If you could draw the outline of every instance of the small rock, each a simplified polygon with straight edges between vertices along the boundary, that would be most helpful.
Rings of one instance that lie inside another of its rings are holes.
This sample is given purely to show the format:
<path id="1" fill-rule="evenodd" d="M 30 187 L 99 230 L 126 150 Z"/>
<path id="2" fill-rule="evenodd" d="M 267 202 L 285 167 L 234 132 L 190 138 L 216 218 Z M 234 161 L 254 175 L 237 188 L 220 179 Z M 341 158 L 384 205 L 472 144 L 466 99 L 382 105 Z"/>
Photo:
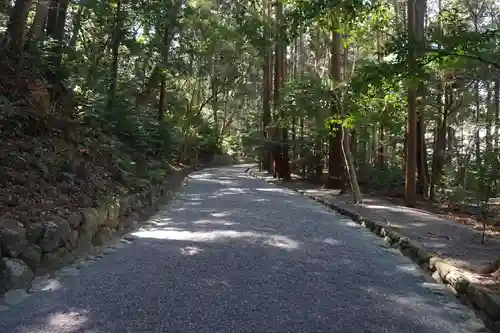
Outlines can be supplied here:
<path id="1" fill-rule="evenodd" d="M 457 269 L 456 268 L 450 264 L 442 260 L 434 260 L 434 261 L 430 266 L 431 268 L 435 268 L 442 280 L 446 280 L 446 276 L 452 271 Z"/>
<path id="2" fill-rule="evenodd" d="M 23 289 L 14 289 L 7 291 L 4 295 L 4 301 L 6 305 L 14 305 L 18 304 L 28 297 L 30 295 Z"/>
<path id="3" fill-rule="evenodd" d="M 56 279 L 51 278 L 48 276 L 42 276 L 40 277 L 36 277 L 33 281 L 31 288 L 28 291 L 28 293 L 34 293 L 40 291 L 53 291 L 58 290 L 61 286 L 60 282 Z"/>
<path id="4" fill-rule="evenodd" d="M 432 277 L 436 282 L 441 284 L 445 282 L 441 279 L 441 278 L 438 272 L 436 271 L 434 271 L 431 276 L 432 276 Z"/>
<path id="5" fill-rule="evenodd" d="M 28 245 L 22 252 L 20 255 L 20 259 L 24 261 L 30 268 L 31 270 L 36 271 L 41 261 L 42 252 L 39 246 L 35 245 Z"/>
<path id="6" fill-rule="evenodd" d="M 26 234 L 28 243 L 33 244 L 34 244 L 38 243 L 42 235 L 43 231 L 43 225 L 40 223 L 32 223 L 26 226 Z"/>
<path id="7" fill-rule="evenodd" d="M 470 300 L 482 310 L 488 314 L 488 316 L 494 320 L 500 320 L 500 297 L 490 290 L 483 286 L 474 284 L 469 284 L 467 290 L 467 294 Z"/>
<path id="8" fill-rule="evenodd" d="M 484 332 L 485 333 L 489 332 L 486 328 L 483 322 L 477 318 L 471 318 L 460 325 L 464 327 L 464 328 L 472 332 L 482 333 Z"/>
<path id="9" fill-rule="evenodd" d="M 71 238 L 72 232 L 69 222 L 61 218 L 56 217 L 52 220 L 48 221 L 44 223 L 44 229 L 40 244 L 41 247 L 44 252 L 50 252 L 56 249 L 69 243 Z"/>
<path id="10" fill-rule="evenodd" d="M 34 277 L 34 273 L 27 264 L 23 261 L 19 259 L 6 258 L 2 258 L 3 268 L 4 266 L 3 273 L 1 279 L 4 283 L 7 289 L 27 289 L 29 288 Z"/>
<path id="11" fill-rule="evenodd" d="M 22 223 L 11 219 L 0 219 L 0 244 L 2 248 L 3 255 L 15 258 L 20 254 L 27 242 L 26 235 L 26 231 Z"/>
<path id="12" fill-rule="evenodd" d="M 467 292 L 467 288 L 469 284 L 469 281 L 457 270 L 452 270 L 447 274 L 445 278 L 446 282 L 450 284 L 458 293 L 463 294 Z"/>
<path id="13" fill-rule="evenodd" d="M 64 248 L 59 248 L 53 252 L 43 253 L 41 262 L 40 267 L 46 270 L 51 270 L 60 268 L 65 266 L 71 263 L 74 259 L 73 255 L 69 251 L 68 249 Z"/>

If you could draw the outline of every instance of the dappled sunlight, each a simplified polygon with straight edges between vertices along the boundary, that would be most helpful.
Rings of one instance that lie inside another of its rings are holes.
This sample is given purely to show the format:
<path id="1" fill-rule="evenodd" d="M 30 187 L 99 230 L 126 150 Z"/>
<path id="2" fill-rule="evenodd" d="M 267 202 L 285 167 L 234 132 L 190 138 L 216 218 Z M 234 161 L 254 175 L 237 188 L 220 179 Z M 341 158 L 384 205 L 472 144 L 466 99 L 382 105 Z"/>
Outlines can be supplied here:
<path id="1" fill-rule="evenodd" d="M 249 189 L 245 188 L 237 187 L 226 187 L 224 188 L 210 193 L 206 193 L 206 195 L 203 200 L 210 199 L 216 199 L 224 196 L 236 194 L 240 194 L 251 193 Z"/>
<path id="2" fill-rule="evenodd" d="M 37 277 L 33 282 L 31 290 L 34 292 L 45 291 L 54 291 L 59 290 L 64 287 L 63 286 L 59 280 L 51 278 L 45 277 Z"/>
<path id="3" fill-rule="evenodd" d="M 88 317 L 86 315 L 86 311 L 82 312 L 71 311 L 66 313 L 56 313 L 51 315 L 48 319 L 48 324 L 54 328 L 57 328 L 60 332 L 61 328 L 67 332 L 72 332 L 78 330 L 78 327 L 88 321 Z"/>
<path id="4" fill-rule="evenodd" d="M 161 225 L 164 225 L 171 221 L 172 219 L 168 217 L 160 216 L 162 215 L 156 215 L 158 216 L 154 216 L 147 221 L 150 223 Z"/>
<path id="5" fill-rule="evenodd" d="M 188 246 L 186 247 L 180 248 L 181 254 L 185 256 L 191 256 L 204 252 L 204 250 L 198 247 L 192 246 Z"/>
<path id="6" fill-rule="evenodd" d="M 268 188 L 258 188 L 254 189 L 257 191 L 264 192 L 270 192 L 281 193 L 281 194 L 292 195 L 296 193 L 290 190 L 276 187 Z"/>
<path id="7" fill-rule="evenodd" d="M 185 202 L 184 205 L 193 206 L 198 206 L 202 204 L 199 202 Z"/>
<path id="8" fill-rule="evenodd" d="M 231 215 L 232 213 L 228 211 L 223 212 L 211 213 L 210 214 L 211 216 L 216 217 L 226 217 Z"/>
<path id="9" fill-rule="evenodd" d="M 228 282 L 224 280 L 220 280 L 204 278 L 200 280 L 201 283 L 207 286 L 213 287 L 214 286 L 218 287 L 231 288 L 231 284 Z"/>
<path id="10" fill-rule="evenodd" d="M 416 276 L 424 276 L 424 274 L 421 269 L 417 266 L 413 264 L 407 264 L 405 265 L 400 265 L 396 266 L 396 269 L 399 271 Z"/>
<path id="11" fill-rule="evenodd" d="M 191 174 L 189 177 L 189 178 L 199 180 L 203 180 L 212 178 L 217 176 L 213 173 L 205 172 L 197 172 L 199 173 Z"/>
<path id="12" fill-rule="evenodd" d="M 295 250 L 299 248 L 299 243 L 287 237 L 283 236 L 273 236 L 264 240 L 264 244 L 274 247 L 275 247 L 287 250 Z"/>
<path id="13" fill-rule="evenodd" d="M 208 220 L 204 219 L 206 220 L 199 220 L 192 222 L 195 225 L 220 225 L 229 226 L 239 224 L 230 221 L 224 220 L 216 220 L 210 219 L 212 220 Z"/>
<path id="14" fill-rule="evenodd" d="M 350 227 L 356 228 L 360 228 L 361 227 L 359 223 L 356 222 L 351 219 L 346 219 L 345 218 L 337 220 L 337 223 Z"/>
<path id="15" fill-rule="evenodd" d="M 28 333 L 52 333 L 56 332 L 61 333 L 73 333 L 82 332 L 82 328 L 84 333 L 93 331 L 89 330 L 90 331 L 85 330 L 85 325 L 89 323 L 88 311 L 84 310 L 77 310 L 67 309 L 69 310 L 60 311 L 50 314 L 46 319 L 42 329 L 38 324 L 34 327 L 28 326 L 23 327 L 21 331 L 17 332 Z"/>
<path id="16" fill-rule="evenodd" d="M 209 182 L 224 185 L 237 185 L 239 181 L 235 181 L 233 177 L 224 177 L 218 176 L 212 173 L 200 173 L 192 175 L 189 177 L 194 180 L 204 182 Z"/>
<path id="17" fill-rule="evenodd" d="M 187 194 L 189 195 L 185 195 L 185 199 L 186 199 L 190 201 L 203 201 L 204 199 L 202 195 L 198 194 Z"/>
<path id="18" fill-rule="evenodd" d="M 172 228 L 166 228 L 168 229 L 145 230 L 134 232 L 133 235 L 139 238 L 159 239 L 168 240 L 199 242 L 217 242 L 235 240 L 242 240 L 252 243 L 256 243 L 260 242 L 265 245 L 288 250 L 295 250 L 300 248 L 300 243 L 286 236 L 248 231 L 223 230 L 201 231 L 175 230 Z"/>
<path id="19" fill-rule="evenodd" d="M 431 220 L 437 220 L 441 221 L 443 219 L 442 218 L 438 216 L 432 215 L 424 211 L 409 208 L 400 206 L 373 205 L 365 204 L 364 202 L 363 207 L 370 209 L 379 210 L 384 210 L 393 212 L 402 213 L 419 218 L 419 219 L 423 218 Z"/>
<path id="20" fill-rule="evenodd" d="M 333 245 L 343 245 L 344 243 L 344 242 L 331 238 L 327 238 L 322 241 L 322 242 L 326 244 Z"/>

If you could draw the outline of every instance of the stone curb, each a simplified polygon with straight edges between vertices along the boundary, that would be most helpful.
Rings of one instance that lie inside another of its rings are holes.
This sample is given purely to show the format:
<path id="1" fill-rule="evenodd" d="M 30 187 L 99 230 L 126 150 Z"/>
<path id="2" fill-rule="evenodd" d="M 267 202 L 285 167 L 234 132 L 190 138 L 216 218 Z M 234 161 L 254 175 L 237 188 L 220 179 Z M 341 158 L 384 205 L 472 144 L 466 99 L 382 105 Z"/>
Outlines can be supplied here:
<path id="1" fill-rule="evenodd" d="M 456 296 L 462 299 L 465 297 L 466 303 L 475 310 L 479 310 L 488 322 L 495 327 L 500 327 L 500 295 L 492 293 L 484 287 L 468 278 L 464 270 L 456 267 L 439 256 L 435 253 L 429 252 L 419 243 L 406 237 L 395 231 L 389 226 L 365 217 L 358 213 L 331 203 L 318 196 L 306 193 L 302 190 L 298 189 L 291 189 L 302 195 L 310 198 L 334 210 L 343 215 L 348 217 L 384 240 L 389 245 L 399 250 L 401 254 L 407 257 L 417 264 L 427 273 L 433 277 L 436 282 L 446 285 Z M 251 168 L 246 172 L 255 178 L 266 181 L 266 179 L 255 173 Z"/>
<path id="2" fill-rule="evenodd" d="M 70 232 L 76 232 L 77 236 L 67 247 L 58 247 L 52 252 L 45 253 L 46 257 L 39 254 L 37 267 L 28 266 L 29 261 L 23 258 L 0 257 L 0 274 L 8 274 L 12 281 L 22 281 L 18 283 L 8 283 L 0 294 L 6 303 L 16 303 L 18 299 L 23 298 L 36 289 L 37 280 L 45 280 L 59 275 L 63 271 L 73 268 L 81 268 L 83 262 L 91 262 L 110 253 L 117 248 L 116 244 L 125 244 L 128 233 L 133 232 L 143 226 L 146 219 L 155 213 L 161 207 L 173 201 L 186 183 L 190 174 L 203 168 L 184 167 L 169 174 L 160 182 L 149 187 L 142 191 L 122 195 L 113 198 L 109 198 L 98 207 L 80 209 L 81 218 L 73 225 L 65 221 L 64 224 L 69 224 Z M 41 248 L 42 244 L 27 245 Z M 9 273 L 5 270 L 10 268 L 6 265 L 11 265 Z"/>

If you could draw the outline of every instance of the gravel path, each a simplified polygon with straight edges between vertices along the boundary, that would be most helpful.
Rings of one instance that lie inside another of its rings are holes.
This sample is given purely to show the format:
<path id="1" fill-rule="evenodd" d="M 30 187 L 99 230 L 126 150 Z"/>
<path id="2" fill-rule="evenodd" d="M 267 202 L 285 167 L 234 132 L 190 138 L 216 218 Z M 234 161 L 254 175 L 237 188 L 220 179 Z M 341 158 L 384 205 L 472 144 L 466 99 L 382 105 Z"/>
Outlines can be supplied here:
<path id="1" fill-rule="evenodd" d="M 16 304 L 5 307 L 0 312 L 0 333 L 71 333 L 178 332 L 209 333 L 284 332 L 443 333 L 471 332 L 472 313 L 449 296 L 439 285 L 428 283 L 416 267 L 394 251 L 383 246 L 380 239 L 357 228 L 356 224 L 318 204 L 292 192 L 252 178 L 244 172 L 243 166 L 203 170 L 192 175 L 183 195 L 150 220 L 152 227 L 135 233 L 135 239 L 130 243 L 123 241 L 106 251 L 102 258 L 63 271 L 58 279 Z"/>

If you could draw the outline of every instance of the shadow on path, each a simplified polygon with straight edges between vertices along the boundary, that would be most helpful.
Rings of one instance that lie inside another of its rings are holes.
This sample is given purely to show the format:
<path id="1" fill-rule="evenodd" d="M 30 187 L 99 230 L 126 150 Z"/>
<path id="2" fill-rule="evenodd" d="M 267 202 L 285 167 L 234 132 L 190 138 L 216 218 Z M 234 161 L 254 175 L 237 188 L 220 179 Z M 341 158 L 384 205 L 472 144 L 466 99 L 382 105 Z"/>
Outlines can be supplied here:
<path id="1" fill-rule="evenodd" d="M 453 303 L 438 285 L 425 283 L 422 273 L 398 254 L 377 244 L 377 238 L 353 228 L 354 223 L 289 190 L 277 188 L 248 177 L 240 167 L 205 170 L 191 176 L 185 195 L 148 221 L 149 229 L 136 232 L 133 243 L 80 270 L 78 275 L 62 277 L 53 291 L 39 291 L 22 303 L 0 313 L 0 332 L 25 333 L 77 333 L 160 332 L 349 332 L 378 333 L 429 332 L 456 333 L 465 332 L 456 323 L 466 319 L 459 304 Z"/>

